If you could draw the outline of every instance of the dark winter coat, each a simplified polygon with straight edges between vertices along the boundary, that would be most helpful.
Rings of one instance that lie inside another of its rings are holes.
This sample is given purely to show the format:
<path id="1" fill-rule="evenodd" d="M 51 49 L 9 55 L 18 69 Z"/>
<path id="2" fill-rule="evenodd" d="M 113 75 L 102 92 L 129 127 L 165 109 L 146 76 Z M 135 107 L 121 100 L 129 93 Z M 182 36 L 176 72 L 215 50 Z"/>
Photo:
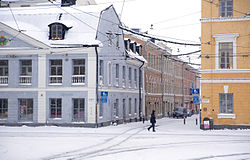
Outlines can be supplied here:
<path id="1" fill-rule="evenodd" d="M 150 122 L 151 123 L 156 123 L 155 112 L 153 111 L 151 115 Z"/>

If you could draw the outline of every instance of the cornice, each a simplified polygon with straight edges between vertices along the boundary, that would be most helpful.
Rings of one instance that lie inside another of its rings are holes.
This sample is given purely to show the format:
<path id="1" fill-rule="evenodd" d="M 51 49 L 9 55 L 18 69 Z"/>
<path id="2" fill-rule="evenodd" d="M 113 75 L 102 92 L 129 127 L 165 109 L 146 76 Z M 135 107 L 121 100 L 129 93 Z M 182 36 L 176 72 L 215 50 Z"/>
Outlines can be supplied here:
<path id="1" fill-rule="evenodd" d="M 208 69 L 210 70 L 200 70 L 200 73 L 250 73 L 250 69 L 218 69 L 214 70 Z"/>
<path id="2" fill-rule="evenodd" d="M 220 22 L 235 21 L 245 21 L 250 20 L 250 16 L 247 16 L 243 17 L 226 17 L 212 18 L 203 18 L 199 20 L 203 23 L 204 21 L 204 23 L 207 22 Z"/>

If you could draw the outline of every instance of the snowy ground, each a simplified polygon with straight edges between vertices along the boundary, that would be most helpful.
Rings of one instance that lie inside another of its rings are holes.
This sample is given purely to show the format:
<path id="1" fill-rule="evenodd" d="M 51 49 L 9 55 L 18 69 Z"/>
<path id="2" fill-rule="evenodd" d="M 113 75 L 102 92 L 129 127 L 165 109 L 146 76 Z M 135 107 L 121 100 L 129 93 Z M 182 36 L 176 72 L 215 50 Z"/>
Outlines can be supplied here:
<path id="1" fill-rule="evenodd" d="M 0 126 L 0 159 L 3 160 L 61 160 L 70 159 L 105 160 L 173 160 L 177 159 L 184 160 L 194 159 L 213 160 L 250 160 L 250 130 L 220 130 L 204 131 L 199 129 L 195 124 L 195 119 L 197 114 L 187 119 L 186 125 L 183 125 L 183 120 L 166 118 L 157 120 L 157 125 L 156 132 L 150 132 L 145 128 L 150 125 L 148 121 L 143 124 L 142 122 L 131 123 L 115 126 L 111 126 L 100 128 L 82 128 L 60 127 L 8 127 Z"/>

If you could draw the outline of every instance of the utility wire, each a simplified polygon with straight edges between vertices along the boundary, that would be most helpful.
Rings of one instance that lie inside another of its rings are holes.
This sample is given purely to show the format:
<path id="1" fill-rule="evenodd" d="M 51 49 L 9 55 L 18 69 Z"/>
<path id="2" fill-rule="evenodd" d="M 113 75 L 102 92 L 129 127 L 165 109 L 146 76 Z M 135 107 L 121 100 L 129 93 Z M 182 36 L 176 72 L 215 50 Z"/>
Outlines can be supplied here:
<path id="1" fill-rule="evenodd" d="M 169 57 L 173 57 L 184 56 L 189 55 L 201 52 L 201 50 L 196 50 L 198 51 L 194 51 L 189 53 L 174 55 L 165 55 Z"/>
<path id="2" fill-rule="evenodd" d="M 157 24 L 164 23 L 170 21 L 171 21 L 185 17 L 196 14 L 200 13 L 202 11 L 197 11 L 195 12 L 194 12 L 181 16 L 173 18 L 168 19 L 161 21 L 159 21 L 152 24 Z"/>
<path id="3" fill-rule="evenodd" d="M 120 28 L 128 32 L 138 35 L 140 35 L 140 36 L 152 39 L 165 42 L 168 43 L 176 44 L 180 45 L 191 46 L 201 46 L 201 44 L 189 43 L 176 42 L 172 41 L 168 41 L 164 39 L 157 38 L 152 36 L 141 33 L 136 32 L 130 29 L 126 28 L 122 26 L 119 26 Z"/>
<path id="4" fill-rule="evenodd" d="M 210 3 L 216 6 L 217 8 L 219 5 L 210 0 L 202 0 L 205 2 Z M 246 15 L 248 14 L 234 9 L 231 9 L 234 11 L 244 15 Z"/>
<path id="5" fill-rule="evenodd" d="M 170 27 L 156 29 L 158 28 L 153 29 L 155 30 L 165 30 L 175 28 L 185 27 L 188 26 L 200 24 L 200 22 L 199 23 L 195 23 L 180 25 L 172 26 Z"/>
<path id="6" fill-rule="evenodd" d="M 8 6 L 12 15 L 17 27 L 18 31 L 21 32 L 21 31 L 18 24 L 16 19 L 10 6 Z"/>
<path id="7" fill-rule="evenodd" d="M 123 3 L 120 15 L 120 20 L 122 18 L 123 8 L 124 10 L 124 5 L 126 0 L 123 0 Z"/>

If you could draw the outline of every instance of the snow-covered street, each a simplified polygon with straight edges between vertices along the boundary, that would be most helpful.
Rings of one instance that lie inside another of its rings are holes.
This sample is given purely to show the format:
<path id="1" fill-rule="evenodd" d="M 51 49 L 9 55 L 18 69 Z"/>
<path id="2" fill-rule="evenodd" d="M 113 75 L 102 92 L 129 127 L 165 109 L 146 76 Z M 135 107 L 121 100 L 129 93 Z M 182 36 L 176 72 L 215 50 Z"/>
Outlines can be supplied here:
<path id="1" fill-rule="evenodd" d="M 111 126 L 99 128 L 88 128 L 52 127 L 10 127 L 0 126 L 0 160 L 33 160 L 37 159 L 48 160 L 80 159 L 97 160 L 150 160 L 155 159 L 159 160 L 174 159 L 180 159 L 184 160 L 191 159 L 222 160 L 242 160 L 250 159 L 250 130 L 212 130 L 204 131 L 199 129 L 199 125 L 195 125 L 195 119 L 198 115 L 187 118 L 186 125 L 183 124 L 183 119 L 178 119 L 166 118 L 157 120 L 156 132 L 148 131 L 147 128 L 150 124 L 148 120 L 144 124 L 141 122 L 129 123 L 116 126 Z"/>

